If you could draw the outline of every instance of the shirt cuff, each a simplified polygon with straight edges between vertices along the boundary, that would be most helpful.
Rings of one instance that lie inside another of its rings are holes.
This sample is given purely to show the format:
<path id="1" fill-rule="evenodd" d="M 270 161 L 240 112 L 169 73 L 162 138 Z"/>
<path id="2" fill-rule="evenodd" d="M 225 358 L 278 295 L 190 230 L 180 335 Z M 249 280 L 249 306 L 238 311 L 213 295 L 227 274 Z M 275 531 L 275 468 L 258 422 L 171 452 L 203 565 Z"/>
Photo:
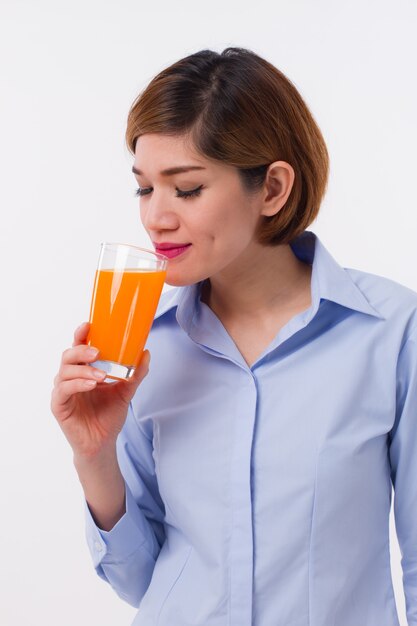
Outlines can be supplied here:
<path id="1" fill-rule="evenodd" d="M 125 500 L 126 511 L 110 531 L 106 531 L 101 529 L 96 525 L 86 500 L 84 500 L 86 524 L 86 534 L 88 546 L 93 560 L 94 567 L 98 567 L 105 556 L 107 562 L 120 561 L 125 559 L 131 554 L 140 548 L 145 542 L 149 534 L 148 522 L 136 503 L 130 490 L 125 482 L 126 495 Z"/>

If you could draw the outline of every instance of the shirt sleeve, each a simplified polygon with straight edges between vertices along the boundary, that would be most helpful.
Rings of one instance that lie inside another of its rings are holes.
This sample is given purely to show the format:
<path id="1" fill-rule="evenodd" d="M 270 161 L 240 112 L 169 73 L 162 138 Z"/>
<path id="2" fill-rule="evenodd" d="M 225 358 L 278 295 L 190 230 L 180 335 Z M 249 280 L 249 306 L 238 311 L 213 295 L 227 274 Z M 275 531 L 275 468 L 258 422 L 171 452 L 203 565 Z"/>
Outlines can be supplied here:
<path id="1" fill-rule="evenodd" d="M 396 532 L 402 556 L 401 560 L 408 626 L 417 626 L 417 329 L 413 330 L 404 344 L 398 357 L 396 390 L 397 394 L 395 422 L 389 438 L 389 451 L 391 467 L 391 478 L 394 489 L 394 512 Z"/>
<path id="2" fill-rule="evenodd" d="M 104 531 L 96 525 L 86 500 L 84 500 L 86 532 L 87 542 L 97 574 L 111 585 L 120 598 L 137 608 L 150 583 L 155 563 L 165 538 L 163 521 L 164 517 L 164 507 L 159 492 L 152 453 L 153 444 L 140 426 L 134 415 L 132 403 L 130 403 L 125 424 L 117 439 L 117 455 L 120 469 L 125 481 L 126 495 L 126 512 L 110 531 Z"/>

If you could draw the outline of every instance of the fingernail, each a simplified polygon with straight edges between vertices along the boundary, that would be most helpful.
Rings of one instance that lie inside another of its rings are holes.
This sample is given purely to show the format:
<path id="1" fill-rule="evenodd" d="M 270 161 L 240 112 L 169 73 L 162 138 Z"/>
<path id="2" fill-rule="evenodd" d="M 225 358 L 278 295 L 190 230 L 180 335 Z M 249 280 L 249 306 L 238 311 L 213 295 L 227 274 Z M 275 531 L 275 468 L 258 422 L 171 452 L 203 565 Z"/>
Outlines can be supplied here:
<path id="1" fill-rule="evenodd" d="M 87 350 L 87 356 L 90 357 L 96 357 L 98 355 L 99 351 L 98 349 L 91 347 Z"/>

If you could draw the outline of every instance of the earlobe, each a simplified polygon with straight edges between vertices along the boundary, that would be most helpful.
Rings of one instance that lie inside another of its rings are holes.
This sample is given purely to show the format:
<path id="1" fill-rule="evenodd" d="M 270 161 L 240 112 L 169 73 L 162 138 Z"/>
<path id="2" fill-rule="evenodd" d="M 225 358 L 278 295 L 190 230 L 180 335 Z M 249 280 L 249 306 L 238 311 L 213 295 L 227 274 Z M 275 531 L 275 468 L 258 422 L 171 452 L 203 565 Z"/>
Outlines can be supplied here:
<path id="1" fill-rule="evenodd" d="M 261 214 L 265 216 L 273 216 L 284 206 L 291 192 L 295 177 L 295 172 L 291 165 L 283 161 L 276 161 L 269 166 L 266 177 L 264 191 L 263 205 Z"/>

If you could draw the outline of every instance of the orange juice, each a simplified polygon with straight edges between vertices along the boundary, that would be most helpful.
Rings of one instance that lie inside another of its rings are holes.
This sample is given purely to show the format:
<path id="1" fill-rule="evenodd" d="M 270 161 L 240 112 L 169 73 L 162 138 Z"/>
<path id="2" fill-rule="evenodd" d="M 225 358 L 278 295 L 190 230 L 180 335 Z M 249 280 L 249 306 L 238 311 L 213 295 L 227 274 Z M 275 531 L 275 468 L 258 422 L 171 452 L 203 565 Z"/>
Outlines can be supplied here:
<path id="1" fill-rule="evenodd" d="M 137 366 L 139 362 L 151 327 L 166 275 L 166 271 L 162 270 L 133 269 L 115 270 L 107 269 L 103 270 L 96 270 L 90 313 L 90 319 L 91 325 L 88 337 L 88 344 L 100 349 L 99 359 L 115 362 L 128 367 Z"/>

